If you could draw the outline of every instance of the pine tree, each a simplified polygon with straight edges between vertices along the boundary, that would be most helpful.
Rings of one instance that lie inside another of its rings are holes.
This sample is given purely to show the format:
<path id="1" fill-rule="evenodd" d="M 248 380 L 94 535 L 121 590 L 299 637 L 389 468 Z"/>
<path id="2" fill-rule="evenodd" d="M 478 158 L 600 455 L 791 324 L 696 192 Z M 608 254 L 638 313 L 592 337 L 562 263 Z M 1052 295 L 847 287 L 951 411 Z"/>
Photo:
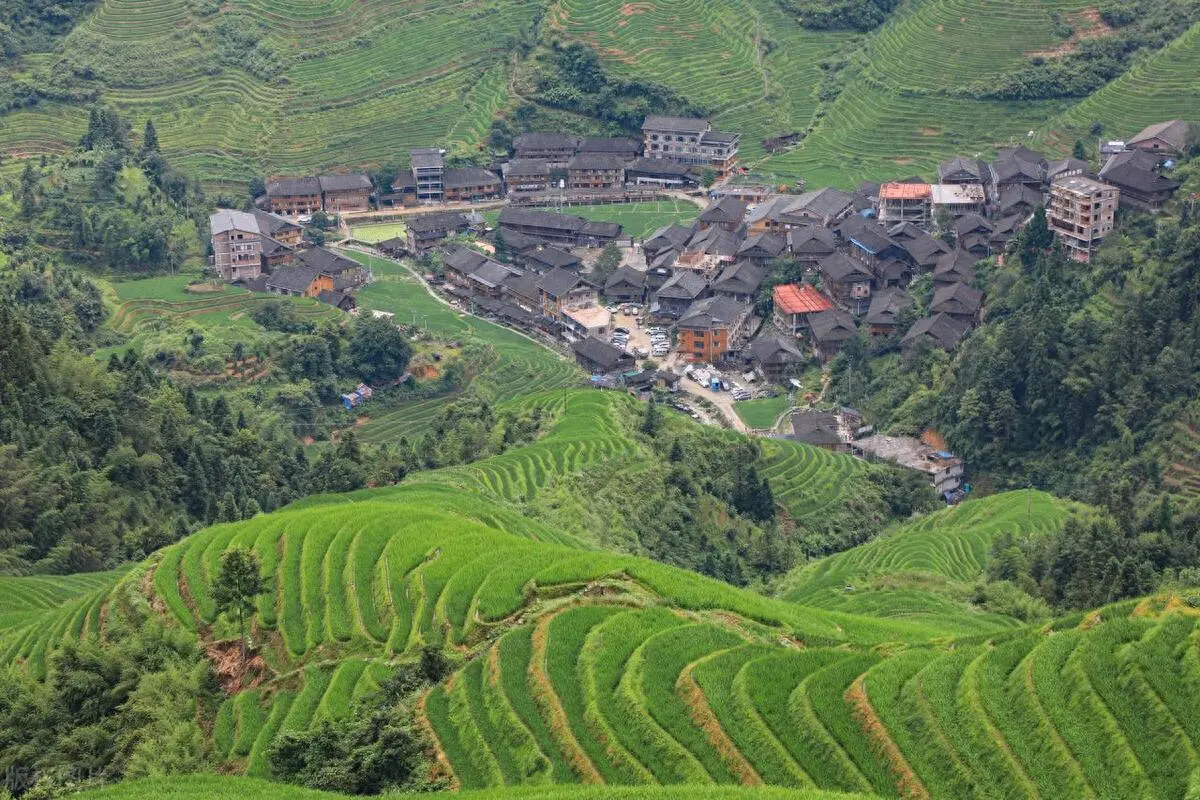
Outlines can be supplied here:
<path id="1" fill-rule="evenodd" d="M 246 655 L 247 643 L 246 618 L 254 612 L 256 598 L 265 592 L 265 585 L 261 575 L 259 561 L 256 555 L 248 549 L 235 547 L 227 550 L 222 554 L 219 571 L 211 589 L 211 595 L 219 614 L 235 612 L 239 625 L 243 663 Z"/>
<path id="2" fill-rule="evenodd" d="M 151 119 L 147 119 L 144 130 L 141 147 L 139 151 L 139 157 L 144 159 L 150 154 L 159 152 L 159 144 L 156 130 Z"/>
<path id="3" fill-rule="evenodd" d="M 1073 148 L 1073 157 L 1077 159 L 1084 160 L 1087 158 L 1085 146 L 1082 140 L 1077 139 Z"/>
<path id="4" fill-rule="evenodd" d="M 652 395 L 649 400 L 647 406 L 640 428 L 640 432 L 652 437 L 656 435 L 659 425 L 659 412 L 655 398 Z"/>

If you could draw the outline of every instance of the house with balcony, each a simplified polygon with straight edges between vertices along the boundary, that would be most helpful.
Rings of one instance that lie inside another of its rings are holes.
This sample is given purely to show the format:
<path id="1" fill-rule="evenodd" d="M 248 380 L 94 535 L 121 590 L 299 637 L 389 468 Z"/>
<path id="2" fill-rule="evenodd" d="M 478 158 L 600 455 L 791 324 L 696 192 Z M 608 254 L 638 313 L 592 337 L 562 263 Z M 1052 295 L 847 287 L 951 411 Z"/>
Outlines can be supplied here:
<path id="1" fill-rule="evenodd" d="M 710 122 L 704 119 L 654 115 L 645 118 L 642 128 L 643 136 L 643 156 L 650 159 L 666 159 L 690 166 L 713 169 L 719 178 L 727 177 L 736 166 L 740 134 L 713 130 Z"/>
<path id="2" fill-rule="evenodd" d="M 1114 186 L 1084 176 L 1075 176 L 1057 180 L 1051 187 L 1051 200 L 1047 212 L 1047 224 L 1067 249 L 1072 258 L 1082 262 L 1090 261 L 1091 256 L 1113 229 L 1115 214 L 1120 198 L 1120 190 Z"/>

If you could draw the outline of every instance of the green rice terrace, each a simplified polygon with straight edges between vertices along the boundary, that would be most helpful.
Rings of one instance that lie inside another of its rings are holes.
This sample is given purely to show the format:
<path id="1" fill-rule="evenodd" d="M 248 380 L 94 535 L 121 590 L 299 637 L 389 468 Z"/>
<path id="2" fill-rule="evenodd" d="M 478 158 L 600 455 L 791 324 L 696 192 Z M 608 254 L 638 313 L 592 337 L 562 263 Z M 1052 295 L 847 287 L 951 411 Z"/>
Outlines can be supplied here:
<path id="1" fill-rule="evenodd" d="M 212 586 L 223 551 L 235 545 L 256 553 L 267 590 L 256 602 L 252 625 L 260 656 L 252 684 L 231 688 L 205 732 L 221 773 L 270 778 L 266 753 L 277 736 L 343 719 L 387 680 L 393 668 L 432 644 L 454 654 L 460 667 L 420 697 L 416 721 L 429 736 L 438 771 L 467 798 L 652 797 L 696 797 L 776 797 L 750 787 L 779 787 L 787 797 L 822 798 L 822 791 L 889 797 L 1182 798 L 1200 763 L 1200 616 L 1190 595 L 1165 593 L 1034 626 L 971 607 L 955 590 L 981 577 L 996 536 L 1035 537 L 1056 529 L 1071 514 L 1089 511 L 1040 493 L 1015 492 L 975 500 L 907 522 L 869 543 L 798 568 L 773 598 L 643 558 L 607 551 L 525 514 L 524 503 L 556 481 L 598 463 L 622 471 L 646 456 L 621 425 L 633 398 L 587 390 L 556 390 L 512 401 L 544 404 L 556 421 L 538 442 L 465 466 L 421 473 L 397 487 L 311 498 L 283 510 L 197 532 L 125 572 L 63 578 L 0 578 L 0 660 L 38 678 L 47 674 L 50 655 L 70 641 L 102 641 L 118 619 L 148 614 L 208 645 L 236 637 L 236 625 L 218 612 Z M 781 503 L 797 514 L 829 515 L 863 466 L 851 457 L 769 440 L 763 466 Z M 240 778 L 199 776 L 169 782 L 132 782 L 92 793 L 95 798 L 327 796 Z"/>
<path id="2" fill-rule="evenodd" d="M 484 152 L 490 124 L 534 98 L 520 76 L 526 62 L 555 42 L 580 41 L 594 48 L 615 76 L 659 82 L 711 113 L 718 127 L 742 132 L 742 161 L 779 180 L 842 185 L 914 172 L 930 173 L 938 160 L 954 153 L 985 153 L 1032 133 L 1044 147 L 1065 153 L 1099 121 L 1107 132 L 1126 135 L 1167 114 L 1185 119 L 1200 116 L 1194 81 L 1200 23 L 1158 51 L 1137 58 L 1122 76 L 1085 97 L 1001 101 L 972 98 L 973 87 L 992 85 L 1035 58 L 1058 59 L 1075 52 L 1082 41 L 1114 35 L 1092 4 L 1078 0 L 910 0 L 891 13 L 883 25 L 866 33 L 808 29 L 776 0 L 637 2 L 574 0 L 478 0 L 450 5 L 428 2 L 287 3 L 253 0 L 217 4 L 184 0 L 103 0 L 50 50 L 21 56 L 12 73 L 63 90 L 93 92 L 135 119 L 154 118 L 169 162 L 208 183 L 243 186 L 249 175 L 374 166 L 398 160 L 410 147 L 440 145 L 461 156 Z M 46 98 L 0 115 L 0 150 L 18 155 L 62 151 L 83 134 L 87 111 L 82 105 Z M 760 140 L 788 132 L 804 135 L 799 145 L 768 155 Z M 600 129 L 600 123 L 553 111 L 576 127 Z"/>

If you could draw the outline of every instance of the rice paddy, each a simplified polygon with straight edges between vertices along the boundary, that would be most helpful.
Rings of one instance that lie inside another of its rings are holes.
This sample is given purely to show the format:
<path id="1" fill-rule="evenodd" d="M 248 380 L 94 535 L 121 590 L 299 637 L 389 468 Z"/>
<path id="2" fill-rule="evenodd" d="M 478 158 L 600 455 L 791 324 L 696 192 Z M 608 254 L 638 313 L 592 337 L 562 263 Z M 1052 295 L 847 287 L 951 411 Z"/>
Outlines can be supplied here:
<path id="1" fill-rule="evenodd" d="M 1087 99 L 1012 103 L 970 100 L 969 89 L 1011 72 L 1032 55 L 1067 52 L 1078 44 L 1054 20 L 1062 20 L 1083 37 L 1105 34 L 1090 20 L 1095 6 L 1078 0 L 1047 0 L 1035 4 L 1014 0 L 920 0 L 902 5 L 881 28 L 864 35 L 808 30 L 774 0 L 733 0 L 719 4 L 688 0 L 660 3 L 566 0 L 550 7 L 538 31 L 542 41 L 575 40 L 590 44 L 617 76 L 663 83 L 710 112 L 717 127 L 742 133 L 742 161 L 767 178 L 850 187 L 862 180 L 931 173 L 937 161 L 956 153 L 984 154 L 1034 131 L 1035 139 L 1057 154 L 1098 120 L 1112 136 L 1128 136 L 1152 120 L 1195 117 L 1197 99 L 1190 88 L 1199 26 Z M 449 8 L 423 0 L 398 7 L 386 2 L 291 4 L 262 0 L 235 0 L 213 16 L 186 0 L 105 0 L 51 53 L 28 54 L 19 68 L 36 77 L 42 68 L 90 75 L 84 84 L 140 122 L 153 117 L 170 163 L 213 186 L 241 189 L 250 177 L 372 166 L 401 160 L 409 147 L 441 145 L 457 156 L 483 152 L 492 119 L 510 115 L 522 99 L 509 92 L 515 64 L 509 45 L 543 10 L 530 0 L 462 3 Z M 86 126 L 86 109 L 50 99 L 2 115 L 0 149 L 19 154 L 57 153 L 74 145 Z M 260 34 L 275 56 L 267 63 L 233 63 L 217 56 L 223 16 Z M 805 135 L 802 143 L 782 153 L 764 153 L 760 140 L 791 131 Z M 665 212 L 619 219 L 635 237 L 651 230 Z M 851 57 L 856 64 L 830 93 L 824 66 Z"/>

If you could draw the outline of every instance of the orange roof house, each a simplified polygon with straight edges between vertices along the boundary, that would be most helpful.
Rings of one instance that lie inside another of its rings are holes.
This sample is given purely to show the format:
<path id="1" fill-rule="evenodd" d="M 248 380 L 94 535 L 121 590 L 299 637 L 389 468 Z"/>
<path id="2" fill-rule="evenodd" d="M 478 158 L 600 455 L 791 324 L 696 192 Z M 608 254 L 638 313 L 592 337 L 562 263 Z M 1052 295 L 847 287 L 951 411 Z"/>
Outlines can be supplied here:
<path id="1" fill-rule="evenodd" d="M 774 305 L 774 322 L 777 327 L 791 332 L 793 336 L 798 336 L 809 327 L 809 316 L 834 308 L 832 301 L 812 286 L 807 284 L 787 284 L 776 286 L 773 291 Z"/>
<path id="2" fill-rule="evenodd" d="M 814 313 L 834 308 L 832 302 L 818 291 L 814 286 L 807 284 L 787 284 L 774 287 L 774 301 L 776 310 L 789 314 Z"/>

